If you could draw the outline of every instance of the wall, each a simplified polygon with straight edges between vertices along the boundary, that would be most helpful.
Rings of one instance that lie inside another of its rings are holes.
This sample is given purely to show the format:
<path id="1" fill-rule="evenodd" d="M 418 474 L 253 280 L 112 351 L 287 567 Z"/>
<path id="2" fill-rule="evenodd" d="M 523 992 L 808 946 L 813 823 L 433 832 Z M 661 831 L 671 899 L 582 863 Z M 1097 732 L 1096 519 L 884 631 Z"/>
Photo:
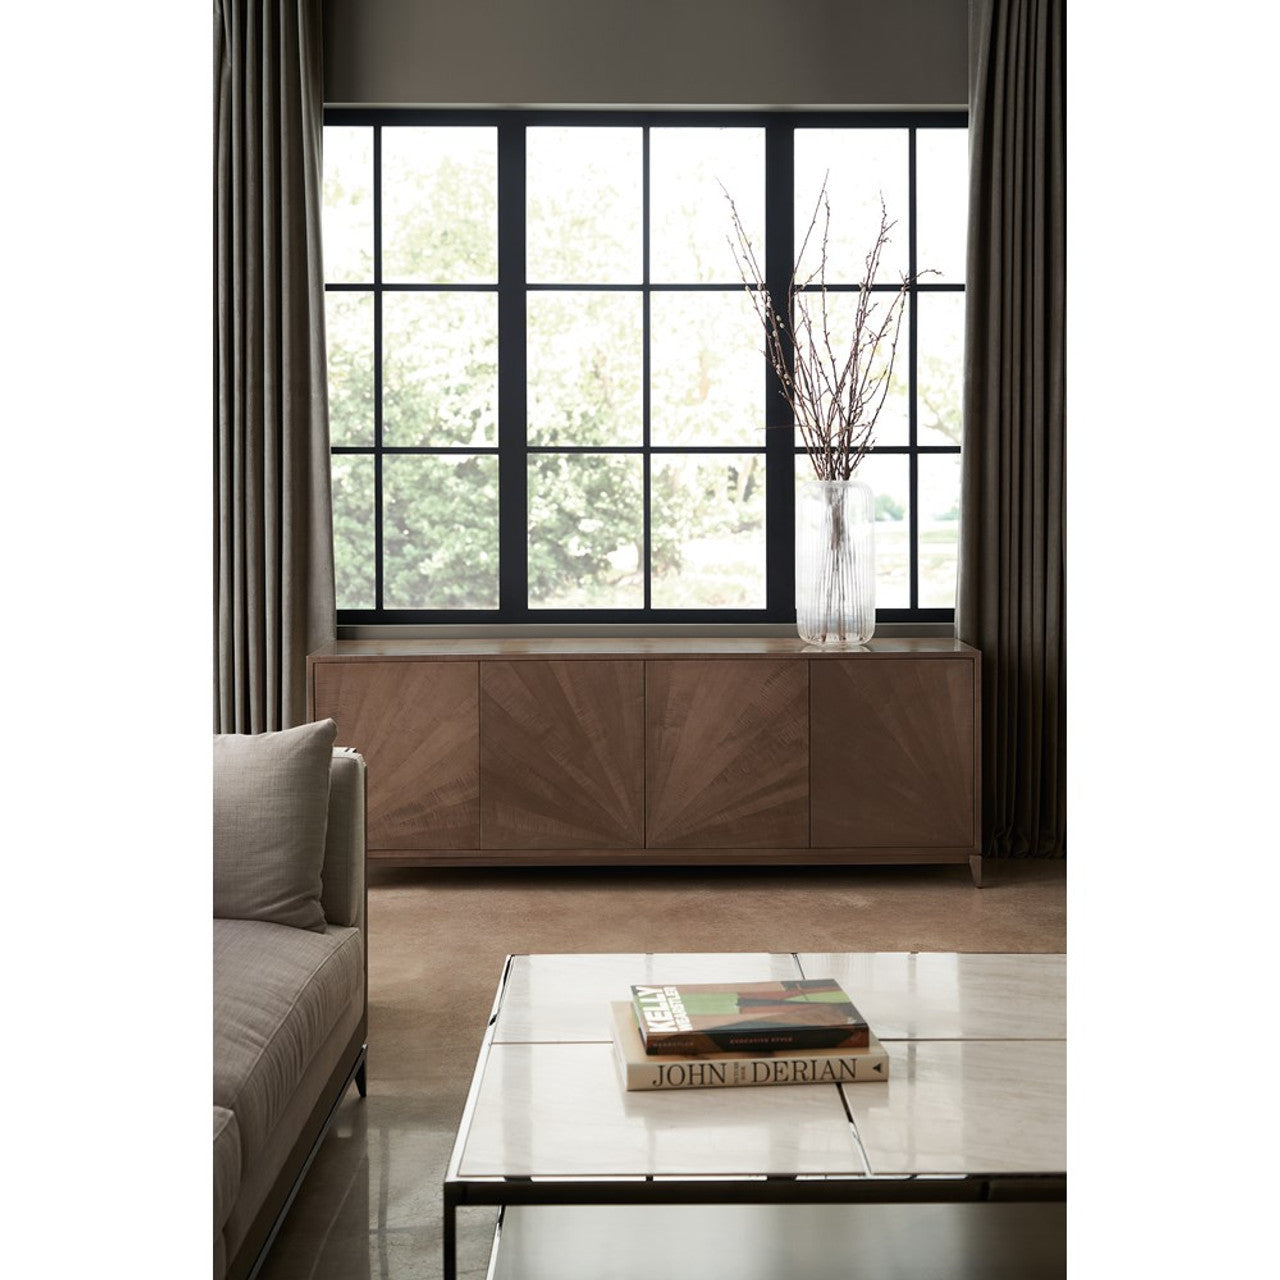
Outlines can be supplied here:
<path id="1" fill-rule="evenodd" d="M 896 107 L 964 106 L 967 96 L 967 0 L 324 0 L 325 98 L 329 105 L 623 106 Z"/>

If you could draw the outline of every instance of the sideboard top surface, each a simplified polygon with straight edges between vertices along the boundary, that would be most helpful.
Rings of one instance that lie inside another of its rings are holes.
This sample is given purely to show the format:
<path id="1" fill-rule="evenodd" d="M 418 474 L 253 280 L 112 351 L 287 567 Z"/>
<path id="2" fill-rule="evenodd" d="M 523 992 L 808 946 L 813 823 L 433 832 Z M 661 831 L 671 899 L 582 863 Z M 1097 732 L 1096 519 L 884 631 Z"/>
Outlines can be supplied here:
<path id="1" fill-rule="evenodd" d="M 912 656 L 945 658 L 963 657 L 976 661 L 979 651 L 959 640 L 936 637 L 886 637 L 855 648 L 820 648 L 789 637 L 543 637 L 539 638 L 411 639 L 369 639 L 332 641 L 309 654 L 310 661 L 342 661 L 354 658 L 379 659 L 430 659 L 615 658 L 739 658 L 868 659 Z"/>

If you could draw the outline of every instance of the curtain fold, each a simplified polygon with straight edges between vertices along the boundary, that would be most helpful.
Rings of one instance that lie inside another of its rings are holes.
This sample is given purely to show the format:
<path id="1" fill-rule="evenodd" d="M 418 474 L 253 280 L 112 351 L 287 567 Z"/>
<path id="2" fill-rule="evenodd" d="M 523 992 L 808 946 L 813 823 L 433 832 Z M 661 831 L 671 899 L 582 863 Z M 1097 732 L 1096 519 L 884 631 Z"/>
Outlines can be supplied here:
<path id="1" fill-rule="evenodd" d="M 970 187 L 960 553 L 956 634 L 982 651 L 984 849 L 989 856 L 1065 856 L 1066 816 L 1065 487 L 1065 0 L 970 0 Z"/>
<path id="2" fill-rule="evenodd" d="M 255 733 L 291 727 L 306 719 L 305 656 L 336 635 L 321 243 L 323 89 L 321 1 L 311 0 L 214 0 L 215 402 L 215 732 Z"/>

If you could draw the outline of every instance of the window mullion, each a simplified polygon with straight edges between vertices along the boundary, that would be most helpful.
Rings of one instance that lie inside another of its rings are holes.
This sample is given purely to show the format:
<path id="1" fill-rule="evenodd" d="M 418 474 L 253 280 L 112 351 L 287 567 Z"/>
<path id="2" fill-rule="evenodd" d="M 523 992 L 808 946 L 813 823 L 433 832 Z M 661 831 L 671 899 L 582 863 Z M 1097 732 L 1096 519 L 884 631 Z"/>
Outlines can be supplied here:
<path id="1" fill-rule="evenodd" d="M 528 615 L 528 594 L 526 408 L 527 389 L 526 208 L 525 131 L 524 124 L 508 123 L 498 125 L 498 315 L 499 349 L 498 402 L 499 467 L 499 617 L 504 620 Z"/>
<path id="2" fill-rule="evenodd" d="M 642 130 L 642 360 L 641 378 L 642 398 L 643 489 L 643 607 L 647 612 L 652 606 L 652 508 L 651 401 L 651 300 L 650 277 L 650 128 L 646 125 Z"/>
<path id="3" fill-rule="evenodd" d="M 914 287 L 917 274 L 917 189 L 916 179 L 917 130 L 913 125 L 908 130 L 908 276 L 913 283 L 908 293 L 908 439 L 909 443 L 908 466 L 908 527 L 909 609 L 914 610 L 919 607 L 920 581 L 919 548 L 919 477 L 917 388 L 918 384 L 917 356 L 918 346 L 918 295 Z"/>
<path id="4" fill-rule="evenodd" d="M 375 125 L 372 132 L 373 185 L 372 189 L 374 316 L 373 352 L 374 356 L 373 383 L 374 435 L 374 527 L 375 607 L 380 612 L 384 607 L 383 422 L 383 378 L 382 237 L 382 126 Z"/>
<path id="5" fill-rule="evenodd" d="M 765 390 L 767 613 L 770 619 L 783 621 L 795 619 L 794 527 L 795 523 L 795 470 L 794 429 L 789 409 L 782 393 L 782 384 L 766 357 L 765 366 Z M 767 286 L 775 308 L 784 314 L 793 263 L 794 239 L 794 125 L 788 121 L 770 123 L 765 130 L 766 203 L 765 214 L 765 270 Z"/>

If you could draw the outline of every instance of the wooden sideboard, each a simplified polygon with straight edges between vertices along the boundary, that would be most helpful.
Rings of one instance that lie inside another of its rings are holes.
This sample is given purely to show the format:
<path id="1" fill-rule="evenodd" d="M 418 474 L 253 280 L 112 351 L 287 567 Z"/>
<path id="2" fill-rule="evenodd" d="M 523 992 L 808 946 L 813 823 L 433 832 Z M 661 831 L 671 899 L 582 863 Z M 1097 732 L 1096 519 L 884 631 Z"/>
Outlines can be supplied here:
<path id="1" fill-rule="evenodd" d="M 976 885 L 981 883 L 979 746 L 980 667 L 978 650 L 951 639 L 882 639 L 857 650 L 823 651 L 789 639 L 373 640 L 337 641 L 308 657 L 308 702 L 311 719 L 335 718 L 340 743 L 358 748 L 368 761 L 369 860 L 390 865 L 816 864 L 969 862 Z"/>

